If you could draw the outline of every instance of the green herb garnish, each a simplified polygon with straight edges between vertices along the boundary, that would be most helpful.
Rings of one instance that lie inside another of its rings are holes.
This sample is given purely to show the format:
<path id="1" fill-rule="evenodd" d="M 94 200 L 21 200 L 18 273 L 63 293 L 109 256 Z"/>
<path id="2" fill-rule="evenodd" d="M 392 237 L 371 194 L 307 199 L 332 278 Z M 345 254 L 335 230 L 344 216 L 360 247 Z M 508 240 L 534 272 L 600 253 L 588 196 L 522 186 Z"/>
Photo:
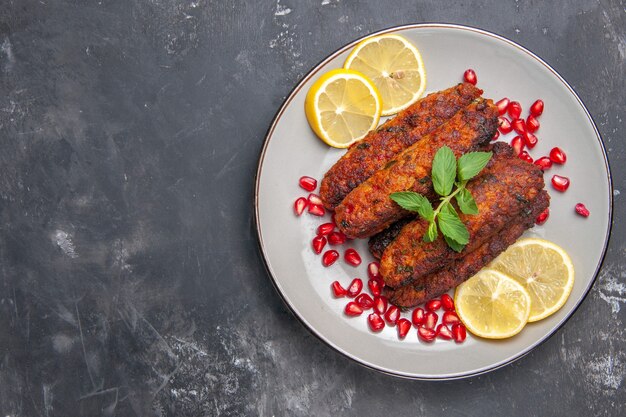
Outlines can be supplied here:
<path id="1" fill-rule="evenodd" d="M 434 190 L 440 197 L 441 202 L 435 210 L 429 200 L 424 196 L 418 193 L 407 191 L 392 193 L 389 197 L 406 210 L 417 212 L 421 217 L 429 222 L 429 227 L 423 237 L 424 242 L 433 242 L 437 237 L 440 230 L 446 243 L 454 250 L 458 252 L 462 251 L 469 241 L 469 233 L 451 202 L 455 198 L 459 209 L 463 214 L 473 215 L 477 214 L 478 210 L 475 200 L 466 186 L 468 181 L 477 175 L 486 165 L 492 156 L 492 152 L 471 152 L 463 155 L 457 160 L 449 147 L 445 146 L 438 150 L 434 157 L 431 174 Z"/>

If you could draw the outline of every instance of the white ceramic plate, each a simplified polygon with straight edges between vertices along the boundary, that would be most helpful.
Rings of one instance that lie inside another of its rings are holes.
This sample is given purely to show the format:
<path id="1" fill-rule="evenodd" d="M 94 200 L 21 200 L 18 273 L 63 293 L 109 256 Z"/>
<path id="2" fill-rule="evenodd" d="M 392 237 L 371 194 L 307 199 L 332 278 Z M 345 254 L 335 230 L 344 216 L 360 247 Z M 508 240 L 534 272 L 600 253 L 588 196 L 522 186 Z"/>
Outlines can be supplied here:
<path id="1" fill-rule="evenodd" d="M 322 267 L 321 258 L 311 250 L 315 228 L 325 220 L 304 213 L 300 218 L 293 215 L 293 203 L 297 197 L 308 194 L 297 185 L 301 175 L 309 175 L 319 179 L 345 151 L 330 148 L 315 137 L 307 123 L 304 111 L 305 95 L 312 83 L 324 72 L 340 67 L 356 41 L 333 53 L 304 77 L 285 101 L 269 129 L 260 158 L 256 181 L 255 210 L 260 247 L 275 287 L 294 314 L 309 330 L 334 349 L 366 366 L 397 376 L 422 379 L 449 379 L 465 377 L 490 371 L 520 358 L 549 337 L 571 316 L 592 286 L 605 254 L 611 225 L 612 189 L 608 164 L 601 138 L 586 108 L 568 84 L 547 64 L 528 50 L 500 36 L 473 28 L 439 24 L 422 24 L 392 28 L 378 33 L 398 33 L 412 41 L 421 51 L 427 71 L 427 93 L 447 88 L 459 82 L 465 69 L 474 68 L 485 97 L 497 100 L 505 96 L 518 100 L 524 108 L 524 115 L 534 99 L 543 98 L 546 108 L 540 119 L 539 143 L 531 153 L 534 158 L 547 154 L 552 147 L 560 146 L 567 152 L 568 162 L 563 166 L 555 166 L 546 173 L 546 183 L 556 173 L 570 177 L 571 185 L 567 192 L 560 193 L 547 186 L 552 197 L 550 218 L 546 224 L 528 231 L 525 235 L 546 238 L 564 247 L 573 259 L 577 276 L 574 288 L 565 306 L 551 317 L 529 325 L 515 337 L 500 341 L 490 341 L 469 336 L 464 344 L 443 341 L 427 344 L 420 342 L 414 328 L 404 341 L 397 338 L 396 328 L 387 326 L 381 333 L 374 334 L 367 327 L 366 313 L 356 318 L 347 318 L 342 311 L 348 299 L 333 299 L 330 288 L 331 281 L 338 280 L 346 286 L 355 276 L 367 279 L 366 266 L 371 259 L 364 240 L 351 242 L 365 260 L 357 269 L 341 261 L 328 268 Z M 584 202 L 592 215 L 586 219 L 574 214 L 574 204 Z"/>

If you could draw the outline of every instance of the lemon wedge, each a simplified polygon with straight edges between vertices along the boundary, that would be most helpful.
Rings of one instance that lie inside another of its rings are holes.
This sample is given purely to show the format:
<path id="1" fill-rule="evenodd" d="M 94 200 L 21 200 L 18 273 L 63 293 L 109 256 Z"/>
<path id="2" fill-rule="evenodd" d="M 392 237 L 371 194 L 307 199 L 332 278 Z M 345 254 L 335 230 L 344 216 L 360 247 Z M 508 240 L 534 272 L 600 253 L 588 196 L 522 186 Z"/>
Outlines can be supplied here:
<path id="1" fill-rule="evenodd" d="M 417 48 L 401 35 L 387 34 L 368 38 L 357 44 L 344 63 L 344 68 L 359 71 L 372 81 L 378 89 L 382 97 L 383 105 L 382 115 L 386 116 L 394 114 L 414 103 L 422 96 L 426 87 L 426 75 L 423 60 Z"/>
<path id="2" fill-rule="evenodd" d="M 531 310 L 531 300 L 530 296 L 523 286 L 513 279 L 495 270 L 483 269 L 477 274 L 457 287 L 454 298 L 457 313 L 462 322 L 471 333 L 484 338 L 497 339 L 508 338 L 520 332 L 526 324 Z"/>
<path id="3" fill-rule="evenodd" d="M 310 88 L 305 99 L 305 111 L 307 119 L 312 129 L 324 142 L 333 147 L 340 148 L 346 148 L 363 137 L 378 125 L 382 109 L 382 98 L 373 83 L 364 76 L 356 71 L 343 69 L 336 69 L 328 72 L 319 78 Z"/>
<path id="4" fill-rule="evenodd" d="M 489 268 L 500 271 L 519 282 L 527 291 L 531 298 L 531 310 L 529 319 L 530 323 L 547 317 L 559 310 L 566 302 L 573 288 L 575 274 L 572 262 L 565 250 L 550 241 L 536 238 L 524 238 L 512 245 L 492 262 Z"/>

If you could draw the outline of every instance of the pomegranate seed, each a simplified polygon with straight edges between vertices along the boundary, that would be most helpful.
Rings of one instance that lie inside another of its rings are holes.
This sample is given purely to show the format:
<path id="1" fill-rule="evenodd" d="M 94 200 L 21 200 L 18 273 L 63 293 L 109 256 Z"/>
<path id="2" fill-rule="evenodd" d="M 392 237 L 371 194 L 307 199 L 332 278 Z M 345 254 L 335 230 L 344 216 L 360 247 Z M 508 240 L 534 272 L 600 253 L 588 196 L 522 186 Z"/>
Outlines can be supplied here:
<path id="1" fill-rule="evenodd" d="M 317 234 L 320 235 L 327 235 L 331 233 L 334 229 L 335 226 L 334 223 L 324 223 L 319 226 L 317 230 Z"/>
<path id="2" fill-rule="evenodd" d="M 551 181 L 554 188 L 558 191 L 563 192 L 567 190 L 570 184 L 570 182 L 569 178 L 562 176 L 558 175 L 554 175 Z"/>
<path id="3" fill-rule="evenodd" d="M 322 236 L 316 236 L 312 241 L 312 245 L 313 249 L 316 254 L 320 254 L 322 251 L 327 242 L 327 241 L 326 237 Z"/>
<path id="4" fill-rule="evenodd" d="M 510 100 L 509 99 L 505 97 L 495 103 L 498 109 L 499 115 L 504 115 L 510 102 Z"/>
<path id="5" fill-rule="evenodd" d="M 586 207 L 583 203 L 579 203 L 575 205 L 575 209 L 576 213 L 584 217 L 588 217 L 590 214 L 589 210 Z"/>
<path id="6" fill-rule="evenodd" d="M 299 216 L 303 213 L 307 206 L 308 202 L 304 197 L 299 197 L 294 203 L 294 210 L 297 216 Z"/>
<path id="7" fill-rule="evenodd" d="M 339 253 L 335 250 L 328 250 L 323 254 L 322 258 L 322 262 L 323 266 L 327 267 L 330 266 L 336 262 L 336 261 L 339 257 Z"/>
<path id="8" fill-rule="evenodd" d="M 318 216 L 324 216 L 325 212 L 325 210 L 323 206 L 321 205 L 313 204 L 309 204 L 308 212 L 311 214 Z"/>
<path id="9" fill-rule="evenodd" d="M 357 251 L 352 248 L 350 248 L 345 251 L 344 256 L 345 261 L 349 264 L 356 267 L 356 266 L 360 265 L 362 261 L 360 256 L 357 252 Z"/>
<path id="10" fill-rule="evenodd" d="M 533 163 L 533 160 L 531 156 L 526 151 L 522 151 L 519 156 L 519 158 L 527 162 L 532 163 Z"/>
<path id="11" fill-rule="evenodd" d="M 332 212 L 331 217 L 331 223 L 335 224 L 336 226 L 335 212 Z"/>
<path id="12" fill-rule="evenodd" d="M 342 232 L 338 231 L 333 231 L 335 232 L 331 232 L 328 236 L 328 240 L 329 244 L 334 245 L 340 245 L 346 242 L 347 238 Z"/>
<path id="13" fill-rule="evenodd" d="M 379 314 L 375 313 L 371 313 L 368 317 L 368 322 L 369 326 L 372 331 L 377 332 L 381 331 L 385 326 L 385 322 L 384 321 Z"/>
<path id="14" fill-rule="evenodd" d="M 447 294 L 443 294 L 441 297 L 442 306 L 445 311 L 454 311 L 455 309 L 454 302 L 452 298 L 452 297 Z M 444 315 L 445 317 L 445 312 Z"/>
<path id="15" fill-rule="evenodd" d="M 510 122 L 507 118 L 503 116 L 499 116 L 498 119 L 499 131 L 503 134 L 507 134 L 512 131 L 512 127 Z"/>
<path id="16" fill-rule="evenodd" d="M 338 281 L 334 281 L 331 285 L 331 287 L 333 291 L 333 293 L 336 298 L 344 297 L 347 293 L 346 289 L 342 287 L 340 283 Z"/>
<path id="17" fill-rule="evenodd" d="M 527 147 L 531 149 L 535 147 L 538 141 L 537 137 L 534 134 L 530 132 L 526 132 L 524 135 L 524 139 Z"/>
<path id="18" fill-rule="evenodd" d="M 508 105 L 507 107 L 507 111 L 511 119 L 519 119 L 522 111 L 522 108 L 519 102 L 515 101 L 511 101 Z"/>
<path id="19" fill-rule="evenodd" d="M 423 309 L 419 307 L 413 311 L 412 316 L 412 322 L 416 327 L 420 326 L 424 323 L 425 317 L 425 313 Z"/>
<path id="20" fill-rule="evenodd" d="M 346 306 L 344 310 L 345 314 L 349 316 L 358 316 L 362 314 L 363 310 L 359 305 L 354 302 L 350 301 Z"/>
<path id="21" fill-rule="evenodd" d="M 411 327 L 411 323 L 408 319 L 404 318 L 400 318 L 398 321 L 397 326 L 398 336 L 400 339 L 404 339 L 408 333 Z"/>
<path id="22" fill-rule="evenodd" d="M 494 135 L 491 140 L 494 141 L 495 141 L 499 138 L 500 134 L 500 133 L 497 129 Z"/>
<path id="23" fill-rule="evenodd" d="M 436 329 L 436 336 L 444 340 L 451 340 L 453 337 L 451 330 L 444 324 L 443 323 L 438 325 Z"/>
<path id="24" fill-rule="evenodd" d="M 373 299 L 366 293 L 361 293 L 355 298 L 355 302 L 364 310 L 367 310 L 372 308 L 374 304 Z"/>
<path id="25" fill-rule="evenodd" d="M 517 133 L 522 134 L 526 133 L 526 127 L 524 119 L 518 118 L 519 119 L 514 119 L 511 123 L 512 128 L 517 132 Z"/>
<path id="26" fill-rule="evenodd" d="M 400 318 L 401 311 L 400 310 L 397 306 L 391 305 L 387 311 L 384 316 L 386 322 L 391 326 L 395 326 L 398 321 Z"/>
<path id="27" fill-rule="evenodd" d="M 387 307 L 387 302 L 388 304 L 386 297 L 382 296 L 377 296 L 375 297 L 374 298 L 374 309 L 377 313 L 382 314 L 386 313 Z"/>
<path id="28" fill-rule="evenodd" d="M 563 150 L 558 147 L 554 147 L 550 152 L 549 156 L 553 163 L 560 164 L 565 164 L 566 160 L 566 155 L 563 151 Z"/>
<path id="29" fill-rule="evenodd" d="M 363 287 L 363 283 L 361 279 L 357 278 L 354 278 L 349 286 L 347 290 L 347 294 L 350 298 L 354 298 L 355 297 L 361 292 Z"/>
<path id="30" fill-rule="evenodd" d="M 308 200 L 311 205 L 319 205 L 323 206 L 323 203 L 321 199 L 317 194 L 311 193 L 310 193 L 308 197 Z"/>
<path id="31" fill-rule="evenodd" d="M 424 321 L 423 326 L 430 329 L 434 329 L 436 325 L 438 320 L 438 316 L 435 312 L 431 311 L 427 311 L 424 316 Z"/>
<path id="32" fill-rule="evenodd" d="M 536 160 L 535 160 L 534 164 L 538 166 L 544 171 L 552 167 L 552 162 L 549 157 L 544 156 Z"/>
<path id="33" fill-rule="evenodd" d="M 519 156 L 521 153 L 524 147 L 524 141 L 522 137 L 520 136 L 515 136 L 511 141 L 511 143 L 510 143 L 514 150 L 515 154 L 515 155 Z"/>
<path id="34" fill-rule="evenodd" d="M 437 299 L 433 299 L 433 300 L 428 301 L 425 306 L 427 311 L 435 311 L 441 308 L 442 302 L 441 304 L 441 300 Z"/>
<path id="35" fill-rule="evenodd" d="M 549 208 L 547 208 L 539 214 L 536 219 L 535 222 L 537 225 L 541 225 L 544 224 L 547 220 L 549 216 L 550 210 L 549 212 Z"/>
<path id="36" fill-rule="evenodd" d="M 544 106 L 544 102 L 540 99 L 538 99 L 531 105 L 530 110 L 531 115 L 536 116 L 534 117 L 540 116 L 543 112 Z"/>
<path id="37" fill-rule="evenodd" d="M 377 262 L 371 262 L 368 266 L 368 275 L 370 279 L 379 279 L 380 277 L 379 268 L 380 270 L 380 264 Z"/>
<path id="38" fill-rule="evenodd" d="M 477 76 L 474 70 L 472 69 L 467 69 L 464 73 L 464 75 L 463 76 L 465 81 L 473 85 L 476 85 L 477 83 Z"/>
<path id="39" fill-rule="evenodd" d="M 301 187 L 307 191 L 311 192 L 315 190 L 317 186 L 317 180 L 311 177 L 307 176 L 302 176 L 299 181 L 299 183 L 300 187 Z"/>
<path id="40" fill-rule="evenodd" d="M 370 279 L 368 282 L 368 286 L 372 295 L 376 296 L 380 295 L 382 290 L 382 286 L 378 280 L 376 279 Z"/>
<path id="41" fill-rule="evenodd" d="M 435 339 L 437 335 L 435 330 L 423 327 L 419 327 L 418 330 L 418 334 L 419 338 L 426 342 L 430 343 L 431 342 Z"/>
<path id="42" fill-rule="evenodd" d="M 536 132 L 539 128 L 540 124 L 537 118 L 531 114 L 527 117 L 526 122 L 526 130 L 532 133 Z"/>
<path id="43" fill-rule="evenodd" d="M 464 325 L 460 323 L 455 323 L 457 324 L 453 324 L 451 329 L 453 337 L 456 343 L 462 343 L 466 338 L 466 329 Z"/>
<path id="44" fill-rule="evenodd" d="M 442 323 L 446 325 L 454 324 L 460 322 L 460 320 L 458 316 L 455 312 L 451 311 L 445 311 L 442 317 Z"/>

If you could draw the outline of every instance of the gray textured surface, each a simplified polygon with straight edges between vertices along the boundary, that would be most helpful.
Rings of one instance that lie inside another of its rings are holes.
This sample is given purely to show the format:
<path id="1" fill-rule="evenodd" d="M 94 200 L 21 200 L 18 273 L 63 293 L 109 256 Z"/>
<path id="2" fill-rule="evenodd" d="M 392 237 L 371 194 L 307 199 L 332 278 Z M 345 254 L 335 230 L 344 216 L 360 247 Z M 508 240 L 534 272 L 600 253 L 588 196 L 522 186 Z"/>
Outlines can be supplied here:
<path id="1" fill-rule="evenodd" d="M 626 402 L 626 281 L 624 202 L 620 190 L 626 190 L 624 130 L 626 77 L 626 10 L 623 1 L 517 2 L 398 2 L 327 0 L 311 2 L 281 0 L 264 2 L 136 0 L 101 1 L 7 0 L 0 3 L 0 368 L 0 416 L 259 415 L 540 415 L 620 415 Z M 464 381 L 431 383 L 401 380 L 364 369 L 317 341 L 290 315 L 271 286 L 258 252 L 252 217 L 253 177 L 264 134 L 281 102 L 301 76 L 332 50 L 360 36 L 391 25 L 429 21 L 460 23 L 492 30 L 524 45 L 553 65 L 573 86 L 594 116 L 609 152 L 615 187 L 615 224 L 606 262 L 589 297 L 563 329 L 525 358 L 496 372 Z"/>

